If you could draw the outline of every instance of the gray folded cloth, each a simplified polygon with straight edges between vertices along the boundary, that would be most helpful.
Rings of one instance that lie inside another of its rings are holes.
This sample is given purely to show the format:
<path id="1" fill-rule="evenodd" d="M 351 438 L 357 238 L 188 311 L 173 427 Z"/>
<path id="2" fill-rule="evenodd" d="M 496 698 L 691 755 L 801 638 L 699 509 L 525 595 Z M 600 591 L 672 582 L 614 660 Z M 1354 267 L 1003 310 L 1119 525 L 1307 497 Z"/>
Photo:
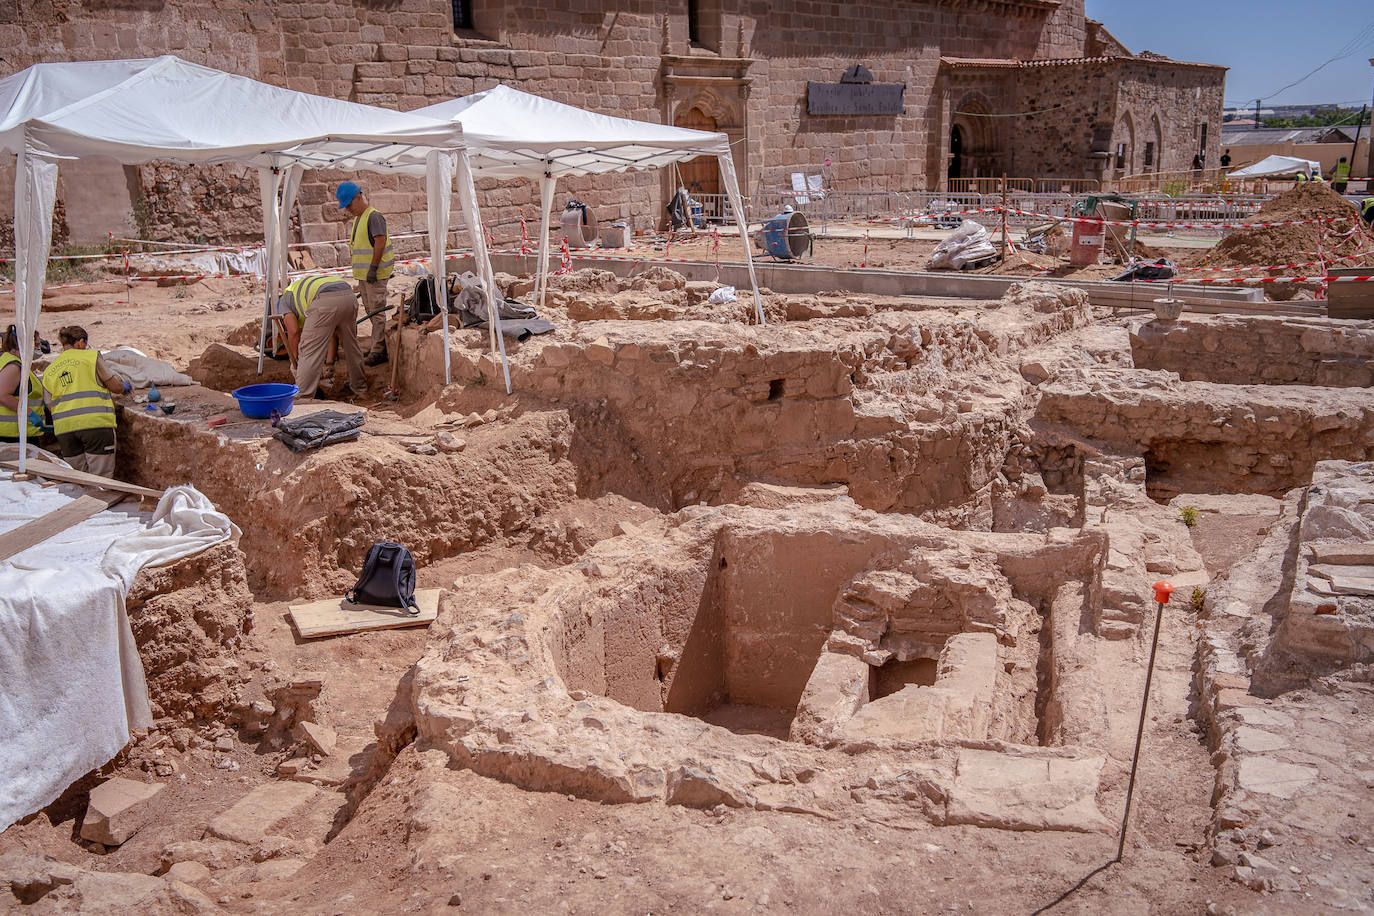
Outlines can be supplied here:
<path id="1" fill-rule="evenodd" d="M 275 437 L 293 451 L 298 452 L 358 438 L 364 421 L 364 412 L 348 414 L 331 409 L 296 418 L 285 419 L 280 422 Z"/>

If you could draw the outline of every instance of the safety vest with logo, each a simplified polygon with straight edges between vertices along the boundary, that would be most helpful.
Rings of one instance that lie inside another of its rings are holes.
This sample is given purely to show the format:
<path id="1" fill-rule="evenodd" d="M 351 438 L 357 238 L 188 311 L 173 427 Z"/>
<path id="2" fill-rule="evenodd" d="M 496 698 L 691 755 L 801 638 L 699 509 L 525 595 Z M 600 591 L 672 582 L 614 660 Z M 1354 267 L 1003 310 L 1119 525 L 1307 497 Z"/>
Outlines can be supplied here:
<path id="1" fill-rule="evenodd" d="M 18 410 L 12 410 L 0 403 L 0 437 L 15 439 L 19 438 Z M 31 412 L 41 409 L 41 386 L 37 376 L 32 372 L 29 372 L 29 408 Z M 12 363 L 21 364 L 20 357 L 12 353 L 4 353 L 0 358 L 0 372 Z M 41 435 L 43 431 L 41 427 L 36 426 L 30 421 L 28 425 L 28 438 L 32 440 Z"/>
<path id="2" fill-rule="evenodd" d="M 1339 162 L 1334 166 L 1333 182 L 1348 182 L 1351 171 L 1350 162 Z"/>
<path id="3" fill-rule="evenodd" d="M 290 295 L 290 308 L 297 318 L 299 326 L 302 330 L 305 325 L 307 312 L 323 288 L 331 284 L 345 282 L 336 277 L 315 275 L 301 277 L 293 281 L 287 287 L 283 295 Z"/>
<path id="4" fill-rule="evenodd" d="M 55 433 L 59 435 L 87 429 L 113 428 L 117 425 L 111 393 L 100 382 L 96 368 L 98 350 L 69 348 L 55 358 L 43 374 L 42 383 L 45 400 L 52 415 Z"/>
<path id="5" fill-rule="evenodd" d="M 352 265 L 353 276 L 357 280 L 365 280 L 372 265 L 373 243 L 368 231 L 368 225 L 371 215 L 376 212 L 375 208 L 367 207 L 363 213 L 354 219 L 351 231 Z M 388 234 L 382 257 L 377 269 L 377 279 L 382 280 L 392 277 L 394 258 L 390 238 Z"/>

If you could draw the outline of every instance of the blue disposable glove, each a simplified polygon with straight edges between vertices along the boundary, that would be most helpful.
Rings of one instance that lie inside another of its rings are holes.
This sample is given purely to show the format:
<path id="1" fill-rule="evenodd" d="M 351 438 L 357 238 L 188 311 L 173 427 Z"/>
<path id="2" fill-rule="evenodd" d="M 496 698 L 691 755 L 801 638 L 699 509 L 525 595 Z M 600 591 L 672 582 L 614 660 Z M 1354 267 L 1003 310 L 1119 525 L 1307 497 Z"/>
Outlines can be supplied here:
<path id="1" fill-rule="evenodd" d="M 30 426 L 37 428 L 41 428 L 45 426 L 43 415 L 38 410 L 30 410 L 28 415 Z"/>
<path id="2" fill-rule="evenodd" d="M 127 380 L 122 382 L 123 389 L 123 393 L 127 395 L 132 392 L 132 386 Z"/>

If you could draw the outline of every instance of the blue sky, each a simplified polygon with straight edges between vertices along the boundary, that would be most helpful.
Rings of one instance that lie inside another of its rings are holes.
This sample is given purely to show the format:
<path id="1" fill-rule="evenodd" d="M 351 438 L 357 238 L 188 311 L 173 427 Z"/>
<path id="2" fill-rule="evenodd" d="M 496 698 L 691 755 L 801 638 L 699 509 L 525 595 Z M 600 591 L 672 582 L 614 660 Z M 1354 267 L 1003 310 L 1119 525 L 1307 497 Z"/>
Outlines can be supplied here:
<path id="1" fill-rule="evenodd" d="M 1152 50 L 1176 59 L 1228 65 L 1226 103 L 1252 106 L 1261 93 L 1266 104 L 1369 103 L 1374 95 L 1374 68 L 1368 61 L 1374 57 L 1374 4 L 1367 0 L 1330 0 L 1296 4 L 1271 0 L 1086 0 L 1088 17 L 1100 21 L 1132 51 Z M 1344 51 L 1351 55 L 1335 61 L 1297 85 L 1270 96 Z"/>

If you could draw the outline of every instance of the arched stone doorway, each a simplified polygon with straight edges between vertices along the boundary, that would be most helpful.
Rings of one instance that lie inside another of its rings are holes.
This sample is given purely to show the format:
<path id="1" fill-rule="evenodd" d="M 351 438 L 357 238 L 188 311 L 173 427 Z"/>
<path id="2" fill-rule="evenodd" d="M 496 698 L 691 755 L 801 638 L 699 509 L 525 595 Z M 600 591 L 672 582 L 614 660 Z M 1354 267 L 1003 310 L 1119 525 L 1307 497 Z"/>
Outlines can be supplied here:
<path id="1" fill-rule="evenodd" d="M 682 163 L 678 166 L 683 184 L 693 196 L 700 194 L 716 195 L 721 193 L 719 170 L 719 165 L 714 157 L 707 156 L 698 158 Z M 675 120 L 676 126 L 703 131 L 714 132 L 718 131 L 717 120 L 694 106 L 680 112 Z"/>
<path id="2" fill-rule="evenodd" d="M 956 124 L 951 127 L 950 144 L 950 156 L 948 168 L 948 179 L 955 180 L 963 177 L 963 160 L 964 140 L 963 131 L 960 125 Z"/>

